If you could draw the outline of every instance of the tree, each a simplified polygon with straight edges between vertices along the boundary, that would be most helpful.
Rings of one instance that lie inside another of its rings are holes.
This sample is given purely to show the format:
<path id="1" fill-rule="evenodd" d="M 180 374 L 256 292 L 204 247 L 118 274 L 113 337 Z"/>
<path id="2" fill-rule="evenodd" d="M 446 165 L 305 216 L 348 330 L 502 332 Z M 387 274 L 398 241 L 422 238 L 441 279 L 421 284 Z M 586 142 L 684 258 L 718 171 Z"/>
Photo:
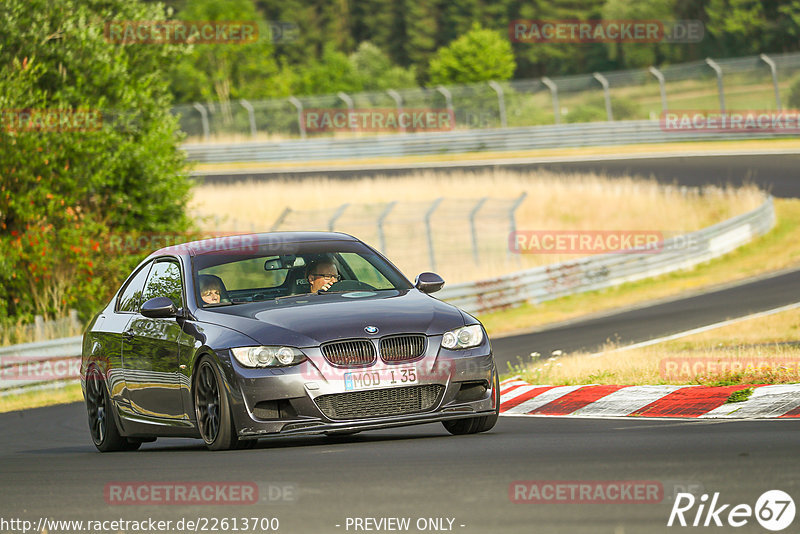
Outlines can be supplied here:
<path id="1" fill-rule="evenodd" d="M 444 48 L 439 49 L 430 63 L 429 71 L 430 85 L 445 84 L 470 83 L 493 80 L 505 80 L 512 77 L 516 65 L 509 41 L 497 32 L 482 28 L 476 23 L 469 32 L 460 37 Z"/>
<path id="2" fill-rule="evenodd" d="M 213 0 L 194 0 L 176 15 L 179 20 L 194 21 L 232 21 L 255 22 L 258 28 L 258 38 L 255 42 L 239 43 L 215 43 L 187 45 L 187 53 L 181 61 L 176 62 L 170 73 L 169 81 L 176 99 L 181 102 L 218 100 L 226 111 L 230 100 L 240 98 L 259 99 L 289 95 L 292 76 L 275 61 L 269 26 L 258 13 L 252 0 L 228 0 L 224 3 Z M 225 118 L 230 122 L 230 117 L 226 113 Z"/>
<path id="3" fill-rule="evenodd" d="M 407 69 L 394 65 L 386 54 L 376 46 L 368 42 L 362 42 L 349 59 L 359 78 L 364 91 L 407 88 L 417 86 L 413 69 Z"/>
<path id="4" fill-rule="evenodd" d="M 309 64 L 298 77 L 294 90 L 296 94 L 308 95 L 313 94 L 327 94 L 341 91 L 348 92 L 356 92 L 362 89 L 361 83 L 352 64 L 346 55 L 336 50 L 334 46 L 329 44 L 326 48 L 320 61 L 314 61 Z"/>
<path id="5" fill-rule="evenodd" d="M 0 131 L 0 257 L 0 318 L 29 319 L 32 314 L 61 315 L 71 306 L 87 315 L 115 291 L 123 277 L 140 258 L 108 254 L 108 237 L 111 232 L 182 232 L 190 226 L 185 210 L 190 188 L 175 119 L 169 113 L 170 97 L 161 74 L 183 51 L 174 45 L 117 45 L 104 38 L 104 23 L 113 20 L 164 20 L 164 7 L 125 0 L 6 0 L 0 4 L 0 21 L 5 35 L 0 50 L 0 105 L 3 121 Z M 41 120 L 55 116 L 56 123 Z"/>
<path id="6" fill-rule="evenodd" d="M 670 2 L 662 0 L 608 0 L 602 10 L 603 18 L 609 20 L 648 20 L 669 21 L 672 17 L 673 10 Z M 658 43 L 635 43 L 610 43 L 606 44 L 609 59 L 617 60 L 617 68 L 643 68 L 660 63 L 660 49 L 667 48 L 669 45 Z"/>

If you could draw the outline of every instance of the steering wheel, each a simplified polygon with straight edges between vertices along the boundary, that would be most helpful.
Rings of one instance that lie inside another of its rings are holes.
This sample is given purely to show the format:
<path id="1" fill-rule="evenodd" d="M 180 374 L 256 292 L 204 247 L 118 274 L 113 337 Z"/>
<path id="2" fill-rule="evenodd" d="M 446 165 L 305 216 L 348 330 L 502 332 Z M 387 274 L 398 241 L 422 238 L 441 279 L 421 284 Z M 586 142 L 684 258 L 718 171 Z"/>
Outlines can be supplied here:
<path id="1" fill-rule="evenodd" d="M 367 283 L 356 280 L 342 280 L 337 282 L 336 282 L 329 287 L 327 291 L 320 290 L 317 294 L 323 294 L 327 292 L 346 291 L 369 290 L 374 292 L 375 288 Z"/>

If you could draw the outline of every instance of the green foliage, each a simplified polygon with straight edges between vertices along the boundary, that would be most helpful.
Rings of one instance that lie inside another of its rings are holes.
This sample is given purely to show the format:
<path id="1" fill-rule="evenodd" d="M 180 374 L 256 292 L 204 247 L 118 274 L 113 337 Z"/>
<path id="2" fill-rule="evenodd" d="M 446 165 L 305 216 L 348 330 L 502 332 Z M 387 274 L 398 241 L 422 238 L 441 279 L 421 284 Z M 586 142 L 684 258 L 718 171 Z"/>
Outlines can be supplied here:
<path id="1" fill-rule="evenodd" d="M 105 245 L 110 232 L 185 231 L 189 223 L 184 210 L 190 192 L 176 122 L 169 113 L 170 99 L 160 75 L 183 51 L 172 45 L 118 45 L 107 42 L 102 31 L 107 20 L 163 20 L 163 7 L 124 0 L 5 0 L 0 6 L 0 20 L 4 33 L 0 56 L 0 110 L 4 110 L 4 128 L 0 129 L 0 270 L 0 320 L 30 319 L 31 315 L 61 316 L 72 306 L 87 316 L 110 296 L 139 257 L 108 255 Z M 105 110 L 102 120 L 89 126 L 72 122 L 49 128 L 24 121 L 8 110 L 28 110 L 35 117 L 44 111 L 66 117 L 78 110 Z"/>
<path id="2" fill-rule="evenodd" d="M 666 2 L 662 0 L 607 0 L 602 10 L 603 19 L 620 20 L 652 20 L 667 21 L 674 18 L 672 2 Z M 662 43 L 606 43 L 606 47 L 609 59 L 618 61 L 627 68 L 644 68 L 661 62 L 661 50 L 666 46 Z"/>
<path id="3" fill-rule="evenodd" d="M 603 121 L 607 120 L 607 114 L 605 106 L 605 101 L 603 97 L 592 97 L 582 104 L 569 111 L 565 120 L 570 123 L 577 123 Z M 614 120 L 628 120 L 636 118 L 640 111 L 639 105 L 633 99 L 626 99 L 614 98 L 612 95 L 611 100 L 612 115 Z"/>
<path id="4" fill-rule="evenodd" d="M 186 45 L 187 52 L 180 61 L 175 63 L 169 74 L 168 79 L 177 101 L 218 101 L 224 103 L 238 98 L 259 99 L 289 95 L 292 77 L 284 67 L 283 71 L 274 57 L 270 30 L 265 20 L 258 13 L 252 0 L 228 0 L 221 2 L 214 0 L 194 0 L 176 15 L 178 19 L 192 21 L 233 21 L 256 22 L 259 30 L 256 42 L 238 43 L 217 43 Z"/>
<path id="5" fill-rule="evenodd" d="M 363 42 L 348 59 L 360 80 L 360 84 L 364 91 L 408 88 L 416 86 L 415 74 L 413 69 L 406 69 L 392 64 L 388 56 L 376 46 L 368 42 Z"/>
<path id="6" fill-rule="evenodd" d="M 189 60 L 177 62 L 168 81 L 178 102 L 213 100 L 224 97 L 254 99 L 356 90 L 382 90 L 391 86 L 399 88 L 408 86 L 412 74 L 423 85 L 508 79 L 506 63 L 496 61 L 511 46 L 514 79 L 610 71 L 714 58 L 800 50 L 800 0 L 665 0 L 585 0 L 581 2 L 564 2 L 501 0 L 486 2 L 475 0 L 361 0 L 357 2 L 332 2 L 325 0 L 234 0 L 226 3 L 213 0 L 171 0 L 183 18 L 194 12 L 198 18 L 236 18 L 238 11 L 259 21 L 290 22 L 298 25 L 297 37 L 292 42 L 233 45 L 228 60 L 210 58 L 194 49 Z M 517 20 L 590 20 L 594 19 L 697 20 L 705 24 L 705 38 L 698 43 L 511 43 L 507 31 L 510 21 Z M 379 77 L 356 66 L 354 71 L 344 64 L 345 56 L 361 55 L 360 47 L 365 43 L 373 45 L 389 60 L 390 68 L 381 67 Z M 498 57 L 493 48 L 465 39 L 476 23 L 495 33 L 495 42 L 505 50 Z M 455 53 L 459 42 L 476 49 L 461 59 Z M 197 45 L 196 49 L 219 52 L 222 57 L 224 48 Z M 436 64 L 436 74 L 428 70 Z"/>
<path id="7" fill-rule="evenodd" d="M 732 393 L 725 402 L 728 403 L 732 403 L 743 402 L 749 399 L 753 392 L 754 392 L 754 388 L 751 387 L 739 390 Z"/>
<path id="8" fill-rule="evenodd" d="M 476 23 L 470 31 L 438 51 L 430 63 L 429 72 L 431 85 L 445 84 L 469 83 L 493 80 L 506 80 L 512 77 L 516 65 L 510 43 L 507 38 L 492 30 L 482 28 Z"/>
<path id="9" fill-rule="evenodd" d="M 353 65 L 345 54 L 336 50 L 333 45 L 327 45 L 320 61 L 315 61 L 308 65 L 297 81 L 296 88 L 300 94 L 324 94 L 342 91 L 347 93 L 360 91 L 362 87 L 361 82 Z"/>
<path id="10" fill-rule="evenodd" d="M 796 109 L 800 109 L 800 74 L 791 81 L 788 94 L 787 101 L 790 108 Z"/>

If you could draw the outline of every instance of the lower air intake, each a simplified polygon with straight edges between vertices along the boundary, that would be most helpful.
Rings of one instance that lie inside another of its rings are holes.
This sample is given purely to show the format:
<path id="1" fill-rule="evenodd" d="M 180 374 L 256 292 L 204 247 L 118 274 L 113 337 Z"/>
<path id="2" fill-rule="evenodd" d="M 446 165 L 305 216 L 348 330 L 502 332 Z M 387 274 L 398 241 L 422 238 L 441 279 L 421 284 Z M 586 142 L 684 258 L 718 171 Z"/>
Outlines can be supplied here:
<path id="1" fill-rule="evenodd" d="M 436 384 L 361 391 L 336 394 L 323 395 L 315 399 L 316 404 L 326 417 L 333 420 L 354 419 L 410 414 L 431 410 L 444 390 L 444 386 Z"/>

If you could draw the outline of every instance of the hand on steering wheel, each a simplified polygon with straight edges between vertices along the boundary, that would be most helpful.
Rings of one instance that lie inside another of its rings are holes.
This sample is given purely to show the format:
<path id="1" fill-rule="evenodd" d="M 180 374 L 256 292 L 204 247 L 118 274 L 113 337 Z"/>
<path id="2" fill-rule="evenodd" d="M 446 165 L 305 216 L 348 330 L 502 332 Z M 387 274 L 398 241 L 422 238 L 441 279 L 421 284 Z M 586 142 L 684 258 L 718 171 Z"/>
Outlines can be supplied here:
<path id="1" fill-rule="evenodd" d="M 327 281 L 318 291 L 318 293 L 328 291 L 335 282 L 336 281 L 330 280 L 332 281 Z"/>

